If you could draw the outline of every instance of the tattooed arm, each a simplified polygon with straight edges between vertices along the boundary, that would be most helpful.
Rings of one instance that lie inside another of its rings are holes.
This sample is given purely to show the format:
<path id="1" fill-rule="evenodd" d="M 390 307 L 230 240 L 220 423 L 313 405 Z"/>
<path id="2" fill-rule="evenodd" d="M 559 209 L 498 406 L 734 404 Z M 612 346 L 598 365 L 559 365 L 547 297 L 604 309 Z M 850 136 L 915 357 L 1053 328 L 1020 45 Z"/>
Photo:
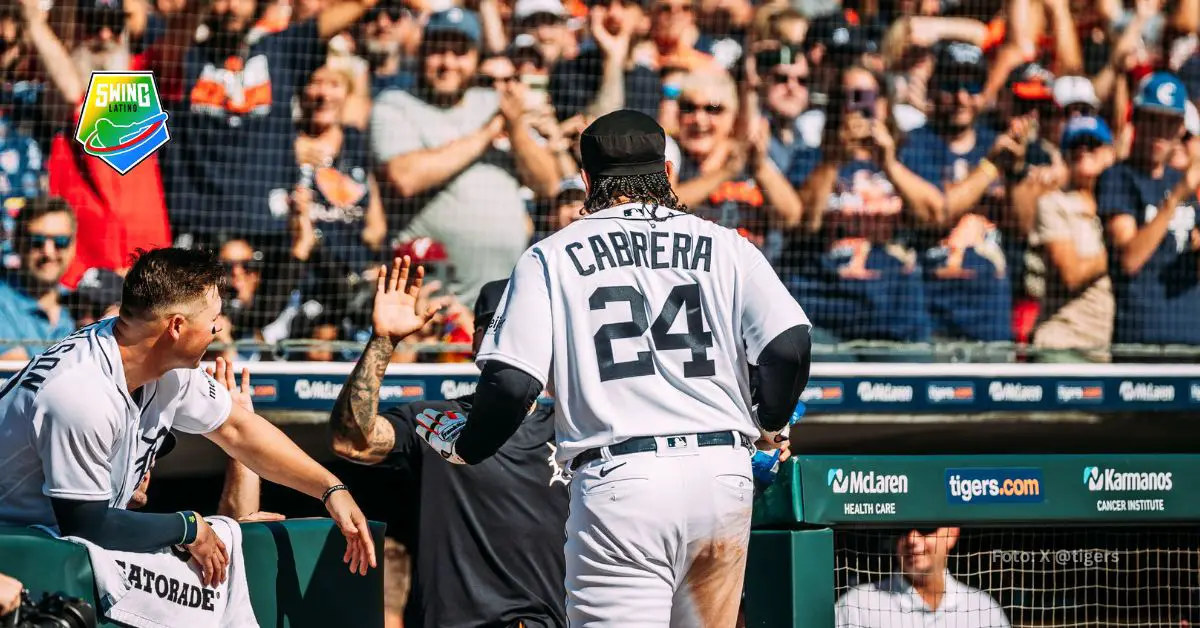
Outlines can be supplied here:
<path id="1" fill-rule="evenodd" d="M 331 422 L 331 442 L 333 451 L 340 457 L 350 461 L 365 464 L 376 464 L 382 461 L 395 445 L 395 434 L 392 424 L 378 415 L 380 386 L 395 345 L 389 337 L 373 336 L 342 389 L 332 411 Z"/>
<path id="2" fill-rule="evenodd" d="M 395 431 L 391 423 L 378 415 L 380 389 L 388 364 L 399 340 L 424 327 L 438 310 L 439 304 L 428 306 L 419 300 L 423 279 L 423 268 L 419 267 L 409 280 L 410 259 L 395 259 L 390 276 L 385 266 L 379 270 L 372 320 L 374 333 L 340 393 L 331 415 L 331 447 L 339 457 L 354 462 L 370 465 L 381 463 L 395 446 Z"/>

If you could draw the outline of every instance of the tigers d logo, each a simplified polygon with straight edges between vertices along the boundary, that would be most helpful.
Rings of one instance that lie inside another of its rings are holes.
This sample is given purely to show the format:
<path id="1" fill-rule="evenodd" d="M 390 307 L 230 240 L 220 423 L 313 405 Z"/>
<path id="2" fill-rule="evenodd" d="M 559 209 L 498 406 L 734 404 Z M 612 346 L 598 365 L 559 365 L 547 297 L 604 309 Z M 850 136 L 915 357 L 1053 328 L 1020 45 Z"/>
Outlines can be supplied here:
<path id="1" fill-rule="evenodd" d="M 168 115 L 162 108 L 152 72 L 92 72 L 75 137 L 86 153 L 100 159 L 122 175 L 126 173 L 170 140 L 166 123 Z"/>

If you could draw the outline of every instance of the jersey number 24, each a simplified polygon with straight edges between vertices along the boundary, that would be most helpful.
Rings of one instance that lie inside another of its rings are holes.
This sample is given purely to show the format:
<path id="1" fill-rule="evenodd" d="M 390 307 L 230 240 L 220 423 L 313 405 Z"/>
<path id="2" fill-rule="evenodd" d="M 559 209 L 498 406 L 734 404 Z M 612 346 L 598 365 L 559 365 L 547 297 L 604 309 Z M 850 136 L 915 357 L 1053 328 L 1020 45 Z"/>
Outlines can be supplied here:
<path id="1" fill-rule="evenodd" d="M 707 349 L 713 346 L 713 334 L 705 331 L 700 284 L 677 285 L 670 293 L 652 326 L 649 321 L 646 297 L 633 286 L 598 287 L 589 298 L 590 310 L 606 309 L 609 303 L 628 302 L 633 320 L 602 325 L 593 337 L 601 381 L 652 375 L 656 373 L 651 350 L 639 351 L 635 360 L 615 362 L 612 341 L 620 339 L 640 338 L 649 328 L 655 349 L 660 351 L 689 350 L 692 358 L 683 364 L 685 378 L 706 377 L 715 375 L 715 362 L 707 357 Z M 681 311 L 685 312 L 686 332 L 670 333 L 670 329 Z"/>

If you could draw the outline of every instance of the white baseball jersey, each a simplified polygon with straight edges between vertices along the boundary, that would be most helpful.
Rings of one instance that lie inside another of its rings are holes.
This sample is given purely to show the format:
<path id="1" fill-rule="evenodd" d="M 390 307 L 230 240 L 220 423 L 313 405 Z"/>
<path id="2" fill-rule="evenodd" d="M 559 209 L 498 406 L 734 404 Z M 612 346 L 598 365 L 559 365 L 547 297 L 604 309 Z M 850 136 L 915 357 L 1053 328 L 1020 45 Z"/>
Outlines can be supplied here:
<path id="1" fill-rule="evenodd" d="M 598 211 L 530 247 L 519 260 L 477 357 L 478 364 L 494 359 L 522 369 L 552 391 L 556 398 L 557 459 L 563 464 L 587 449 L 611 445 L 633 437 L 737 430 L 756 440 L 759 432 L 752 417 L 747 364 L 756 364 L 761 350 L 782 331 L 810 322 L 760 251 L 736 232 L 683 212 L 659 208 L 656 217 L 636 203 Z"/>
<path id="2" fill-rule="evenodd" d="M 107 500 L 112 507 L 124 509 L 170 429 L 202 435 L 221 426 L 231 409 L 230 393 L 199 369 L 175 369 L 130 395 L 113 330 L 117 318 L 110 318 L 79 330 L 34 359 L 0 389 L 0 523 L 56 525 L 50 497 L 86 501 Z"/>

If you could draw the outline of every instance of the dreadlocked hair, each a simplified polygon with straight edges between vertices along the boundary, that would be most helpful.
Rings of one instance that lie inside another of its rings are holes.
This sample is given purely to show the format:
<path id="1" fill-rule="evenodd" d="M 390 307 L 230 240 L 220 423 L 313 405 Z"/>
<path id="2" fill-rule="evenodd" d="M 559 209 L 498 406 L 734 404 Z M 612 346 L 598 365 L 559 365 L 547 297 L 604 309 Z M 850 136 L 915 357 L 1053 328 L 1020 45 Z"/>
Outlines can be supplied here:
<path id="1" fill-rule="evenodd" d="M 584 213 L 592 213 L 621 204 L 630 203 L 641 203 L 643 211 L 649 212 L 651 216 L 656 218 L 657 209 L 661 208 L 687 212 L 687 206 L 680 202 L 673 190 L 665 172 L 650 174 L 598 177 L 592 180 L 589 193 L 584 203 Z"/>

